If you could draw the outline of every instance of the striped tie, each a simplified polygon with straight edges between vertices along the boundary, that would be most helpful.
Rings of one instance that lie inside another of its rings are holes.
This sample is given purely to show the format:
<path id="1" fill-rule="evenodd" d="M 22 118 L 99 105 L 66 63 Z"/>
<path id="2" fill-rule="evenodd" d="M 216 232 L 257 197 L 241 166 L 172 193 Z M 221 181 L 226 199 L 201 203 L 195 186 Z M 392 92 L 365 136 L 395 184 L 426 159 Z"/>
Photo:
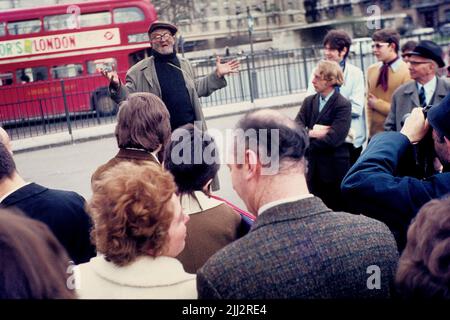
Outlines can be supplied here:
<path id="1" fill-rule="evenodd" d="M 420 105 L 422 108 L 426 106 L 427 102 L 426 104 L 426 98 L 425 93 L 424 86 L 422 86 L 419 91 L 419 99 Z"/>

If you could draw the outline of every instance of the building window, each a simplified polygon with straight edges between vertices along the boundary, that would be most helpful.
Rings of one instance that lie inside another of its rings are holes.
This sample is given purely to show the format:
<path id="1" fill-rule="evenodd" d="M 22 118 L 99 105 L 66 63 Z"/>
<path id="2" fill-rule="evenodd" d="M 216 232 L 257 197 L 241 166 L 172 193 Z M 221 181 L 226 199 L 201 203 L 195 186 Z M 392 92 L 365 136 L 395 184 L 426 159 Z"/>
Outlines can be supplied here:
<path id="1" fill-rule="evenodd" d="M 253 21 L 254 19 L 254 26 L 259 26 L 259 18 L 258 17 L 254 17 Z"/>
<path id="2" fill-rule="evenodd" d="M 206 22 L 202 22 L 202 25 L 201 30 L 204 31 L 208 31 L 208 23 Z"/>
<path id="3" fill-rule="evenodd" d="M 218 14 L 218 8 L 216 7 L 212 7 L 214 8 L 211 8 L 212 15 L 213 15 L 217 16 Z"/>
<path id="4" fill-rule="evenodd" d="M 391 0 L 383 0 L 381 4 L 382 4 L 382 7 L 384 11 L 388 11 L 392 10 L 392 4 Z"/>
<path id="5" fill-rule="evenodd" d="M 214 22 L 215 30 L 220 30 L 220 23 L 221 22 L 218 21 Z"/>
<path id="6" fill-rule="evenodd" d="M 402 0 L 401 3 L 401 7 L 405 9 L 410 8 L 411 6 L 411 1 L 409 0 Z"/>
<path id="7" fill-rule="evenodd" d="M 232 24 L 231 20 L 227 20 L 226 23 L 227 28 L 231 29 L 232 28 Z"/>
<path id="8" fill-rule="evenodd" d="M 446 10 L 445 13 L 445 20 L 448 24 L 450 21 L 450 9 L 448 10 Z"/>
<path id="9" fill-rule="evenodd" d="M 294 15 L 290 14 L 292 15 L 289 15 L 289 20 L 292 24 L 293 23 L 295 22 L 295 18 Z"/>
<path id="10" fill-rule="evenodd" d="M 343 14 L 346 16 L 351 16 L 353 13 L 352 6 L 350 5 L 347 5 L 343 6 Z"/>

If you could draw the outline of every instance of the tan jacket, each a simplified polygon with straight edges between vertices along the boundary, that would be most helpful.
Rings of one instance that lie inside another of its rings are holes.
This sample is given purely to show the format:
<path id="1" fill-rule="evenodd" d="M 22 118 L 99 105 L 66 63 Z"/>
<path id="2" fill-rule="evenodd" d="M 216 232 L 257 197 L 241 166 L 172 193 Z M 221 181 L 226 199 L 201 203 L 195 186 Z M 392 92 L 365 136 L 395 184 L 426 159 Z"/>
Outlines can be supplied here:
<path id="1" fill-rule="evenodd" d="M 194 273 L 215 253 L 238 238 L 238 230 L 241 220 L 240 215 L 223 202 L 208 197 L 201 192 L 197 191 L 193 197 L 187 195 L 181 196 L 183 212 L 189 215 L 190 219 L 187 224 L 187 233 L 185 249 L 176 257 L 181 261 L 186 272 Z"/>
<path id="2" fill-rule="evenodd" d="M 141 61 L 129 69 L 126 76 L 126 83 L 124 87 L 123 84 L 117 92 L 110 87 L 111 97 L 118 103 L 126 99 L 128 93 L 141 92 L 149 92 L 161 97 L 161 90 L 157 75 L 153 55 Z M 186 85 L 195 114 L 196 121 L 202 121 L 203 129 L 206 129 L 205 122 L 199 97 L 208 96 L 215 91 L 224 87 L 227 85 L 225 78 L 219 78 L 214 71 L 208 75 L 199 79 L 196 79 L 192 68 L 188 60 L 178 56 Z"/>
<path id="3" fill-rule="evenodd" d="M 407 64 L 401 60 L 393 64 L 396 68 L 389 67 L 388 84 L 388 88 L 386 92 L 380 86 L 376 86 L 382 64 L 379 62 L 368 67 L 367 74 L 367 92 L 376 96 L 377 100 L 375 104 L 375 109 L 368 108 L 367 103 L 366 104 L 366 118 L 369 138 L 370 138 L 377 133 L 384 131 L 384 123 L 386 118 L 390 111 L 391 105 L 391 101 L 394 91 L 400 86 L 410 80 L 410 76 Z"/>

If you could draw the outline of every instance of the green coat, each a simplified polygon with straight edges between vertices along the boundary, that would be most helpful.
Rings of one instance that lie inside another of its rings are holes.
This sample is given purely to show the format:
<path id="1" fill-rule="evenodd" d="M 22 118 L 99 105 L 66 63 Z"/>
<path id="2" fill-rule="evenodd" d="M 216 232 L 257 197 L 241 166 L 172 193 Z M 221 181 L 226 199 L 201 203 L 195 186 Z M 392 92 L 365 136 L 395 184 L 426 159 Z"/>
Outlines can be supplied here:
<path id="1" fill-rule="evenodd" d="M 153 56 L 144 59 L 132 67 L 127 71 L 125 86 L 121 86 L 118 91 L 115 90 L 110 87 L 111 98 L 118 103 L 126 99 L 129 93 L 140 92 L 149 92 L 161 97 L 161 90 L 156 71 Z M 188 60 L 178 56 L 186 85 L 195 114 L 196 121 L 202 121 L 203 129 L 206 129 L 205 122 L 199 97 L 208 96 L 215 91 L 224 87 L 227 85 L 225 78 L 219 78 L 214 71 L 208 75 L 199 79 L 195 79 L 193 70 Z"/>

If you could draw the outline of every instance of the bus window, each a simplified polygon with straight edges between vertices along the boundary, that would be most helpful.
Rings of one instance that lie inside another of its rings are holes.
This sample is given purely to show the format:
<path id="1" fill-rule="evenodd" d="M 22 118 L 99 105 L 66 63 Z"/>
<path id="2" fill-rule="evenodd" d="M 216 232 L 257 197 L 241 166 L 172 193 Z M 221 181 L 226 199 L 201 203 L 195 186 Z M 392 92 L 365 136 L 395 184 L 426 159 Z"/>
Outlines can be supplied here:
<path id="1" fill-rule="evenodd" d="M 12 22 L 8 22 L 7 26 L 8 32 L 11 35 L 16 35 L 25 34 L 36 33 L 41 31 L 41 22 L 38 18 L 34 20 L 20 21 Z"/>
<path id="2" fill-rule="evenodd" d="M 0 36 L 5 36 L 6 32 L 5 31 L 5 24 L 4 22 L 0 22 Z"/>
<path id="3" fill-rule="evenodd" d="M 27 77 L 29 80 L 27 81 L 32 82 L 46 80 L 48 79 L 48 72 L 46 67 L 42 66 L 43 67 L 38 67 L 19 69 L 16 72 L 16 79 L 21 82 L 25 80 L 26 81 Z"/>
<path id="4" fill-rule="evenodd" d="M 71 29 L 75 29 L 77 28 L 77 24 L 75 19 L 73 18 L 73 14 L 62 14 L 58 15 L 44 16 L 44 29 L 48 31 L 60 30 Z"/>
<path id="5" fill-rule="evenodd" d="M 90 27 L 111 24 L 111 13 L 109 12 L 97 12 L 99 13 L 95 13 L 81 14 L 80 19 L 80 27 Z"/>
<path id="6" fill-rule="evenodd" d="M 140 8 L 136 7 L 128 7 L 124 8 L 117 8 L 113 10 L 113 15 L 115 24 L 116 23 L 124 23 L 140 21 L 144 21 L 146 19 L 145 18 L 144 14 Z"/>
<path id="7" fill-rule="evenodd" d="M 11 85 L 13 82 L 13 73 L 2 73 L 4 74 L 0 74 L 0 87 L 3 86 Z"/>
<path id="8" fill-rule="evenodd" d="M 54 67 L 51 68 L 51 73 L 53 78 L 56 79 L 63 78 L 74 77 L 82 75 L 83 71 L 83 67 L 82 64 L 68 64 L 66 65 L 62 65 Z"/>
<path id="9" fill-rule="evenodd" d="M 109 68 L 112 70 L 117 70 L 117 63 L 115 58 L 106 58 L 104 59 L 99 59 L 87 62 L 87 68 L 88 74 L 94 74 L 98 73 L 100 68 Z"/>

